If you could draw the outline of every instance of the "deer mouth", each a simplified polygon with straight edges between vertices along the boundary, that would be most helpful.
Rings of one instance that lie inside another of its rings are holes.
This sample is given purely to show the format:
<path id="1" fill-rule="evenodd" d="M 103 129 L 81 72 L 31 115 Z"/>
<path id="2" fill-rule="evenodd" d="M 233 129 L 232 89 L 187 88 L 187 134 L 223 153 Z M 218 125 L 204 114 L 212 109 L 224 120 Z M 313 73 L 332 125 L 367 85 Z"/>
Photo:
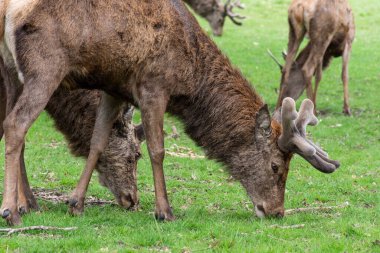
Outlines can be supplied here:
<path id="1" fill-rule="evenodd" d="M 128 210 L 136 210 L 138 206 L 139 202 L 138 198 L 137 193 L 135 194 L 123 194 L 119 197 L 117 199 L 118 204 L 124 208 Z"/>
<path id="2" fill-rule="evenodd" d="M 255 205 L 255 211 L 256 215 L 260 218 L 265 218 L 265 211 L 263 205 L 258 204 L 260 205 Z"/>

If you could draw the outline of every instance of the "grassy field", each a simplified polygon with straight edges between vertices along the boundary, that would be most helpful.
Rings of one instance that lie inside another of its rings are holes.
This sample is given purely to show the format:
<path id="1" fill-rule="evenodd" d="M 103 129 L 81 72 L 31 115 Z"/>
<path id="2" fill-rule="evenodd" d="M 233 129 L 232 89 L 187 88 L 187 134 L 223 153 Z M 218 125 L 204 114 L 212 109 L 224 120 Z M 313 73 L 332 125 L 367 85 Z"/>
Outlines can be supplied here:
<path id="1" fill-rule="evenodd" d="M 341 59 L 334 60 L 330 68 L 325 72 L 319 91 L 318 106 L 322 112 L 320 126 L 309 129 L 314 137 L 334 158 L 339 159 L 342 165 L 338 171 L 331 175 L 325 175 L 317 171 L 299 157 L 295 157 L 292 162 L 287 184 L 285 208 L 289 208 L 340 205 L 348 201 L 348 207 L 328 212 L 313 212 L 296 214 L 280 219 L 258 219 L 253 214 L 253 207 L 239 183 L 230 180 L 220 164 L 204 159 L 192 159 L 167 156 L 165 160 L 165 169 L 170 199 L 177 220 L 169 223 L 158 223 L 153 219 L 154 199 L 152 174 L 145 144 L 138 170 L 141 209 L 135 212 L 129 212 L 112 205 L 86 207 L 83 217 L 70 217 L 64 203 L 56 204 L 39 199 L 41 211 L 23 216 L 23 226 L 38 225 L 60 226 L 64 227 L 77 226 L 78 230 L 67 232 L 31 232 L 9 236 L 0 235 L 0 252 L 171 252 L 380 252 L 380 82 L 380 53 L 379 49 L 380 19 L 380 2 L 376 0 L 350 0 L 357 20 L 357 34 L 350 65 L 350 89 L 353 117 L 346 117 L 341 114 L 343 96 L 340 77 Z M 267 47 L 280 57 L 281 50 L 287 46 L 287 7 L 290 0 L 242 0 L 248 7 L 242 12 L 249 17 L 240 28 L 227 21 L 223 38 L 214 38 L 219 46 L 242 71 L 269 105 L 273 109 L 277 96 L 274 91 L 279 85 L 280 72 L 266 53 Z M 27 138 L 26 160 L 30 180 L 33 187 L 52 189 L 68 193 L 74 188 L 84 164 L 82 160 L 71 157 L 62 136 L 54 130 L 52 121 L 44 113 L 30 131 Z M 175 146 L 188 147 L 200 156 L 203 152 L 183 133 L 181 123 L 171 116 L 166 116 L 165 130 L 170 133 L 172 125 L 176 125 L 182 135 L 178 140 L 167 139 L 165 148 L 172 150 Z M 105 199 L 112 199 L 112 194 L 98 184 L 96 176 L 92 180 L 88 194 Z M 299 228 L 279 228 L 272 225 L 289 226 L 304 224 Z M 4 150 L 1 146 L 0 154 L 2 167 Z M 200 19 L 202 26 L 209 31 L 207 23 Z M 3 169 L 0 169 L 0 182 L 3 182 Z M 6 225 L 0 220 L 0 228 Z"/>

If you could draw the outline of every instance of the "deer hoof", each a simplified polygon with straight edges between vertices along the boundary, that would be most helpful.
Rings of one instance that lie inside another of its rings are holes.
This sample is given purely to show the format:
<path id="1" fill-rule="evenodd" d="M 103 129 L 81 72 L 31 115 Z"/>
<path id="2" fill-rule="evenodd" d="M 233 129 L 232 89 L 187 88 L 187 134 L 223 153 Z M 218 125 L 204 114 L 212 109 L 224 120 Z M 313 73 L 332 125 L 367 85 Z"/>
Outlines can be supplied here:
<path id="1" fill-rule="evenodd" d="M 19 206 L 18 209 L 19 214 L 22 215 L 26 214 L 29 210 L 29 208 L 25 206 Z"/>
<path id="2" fill-rule="evenodd" d="M 171 210 L 166 210 L 168 211 L 157 211 L 155 212 L 155 216 L 156 220 L 161 221 L 173 221 L 175 220 L 175 216 L 173 215 Z"/>
<path id="3" fill-rule="evenodd" d="M 343 109 L 343 113 L 347 116 L 352 116 L 351 112 L 349 108 L 345 108 L 347 109 Z"/>
<path id="4" fill-rule="evenodd" d="M 76 199 L 69 199 L 68 203 L 70 207 L 76 207 L 78 203 L 78 200 Z"/>
<path id="5" fill-rule="evenodd" d="M 69 202 L 69 213 L 74 216 L 78 216 L 83 214 L 84 208 L 84 204 L 83 200 L 82 202 L 75 199 L 70 199 Z"/>
<path id="6" fill-rule="evenodd" d="M 9 226 L 13 226 L 20 225 L 21 223 L 21 219 L 19 213 L 17 211 L 13 213 L 8 209 L 5 209 L 2 213 L 2 218 L 4 218 Z"/>
<path id="7" fill-rule="evenodd" d="M 11 217 L 11 213 L 9 209 L 5 209 L 2 213 L 2 218 L 5 219 L 7 219 L 10 215 Z"/>

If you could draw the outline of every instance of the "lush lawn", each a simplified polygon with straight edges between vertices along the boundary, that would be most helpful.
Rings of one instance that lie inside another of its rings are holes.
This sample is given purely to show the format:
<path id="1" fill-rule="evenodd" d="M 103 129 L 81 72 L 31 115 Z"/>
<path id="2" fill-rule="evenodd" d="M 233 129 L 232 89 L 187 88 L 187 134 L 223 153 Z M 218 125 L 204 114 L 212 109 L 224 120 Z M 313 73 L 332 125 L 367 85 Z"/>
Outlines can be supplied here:
<path id="1" fill-rule="evenodd" d="M 319 92 L 318 105 L 323 112 L 320 125 L 310 130 L 314 138 L 334 157 L 341 161 L 342 167 L 333 175 L 324 175 L 313 169 L 299 157 L 293 159 L 287 185 L 285 208 L 293 208 L 309 206 L 331 206 L 349 202 L 349 207 L 332 211 L 295 214 L 280 220 L 261 220 L 253 216 L 252 205 L 239 183 L 231 181 L 220 164 L 204 159 L 192 159 L 167 156 L 165 160 L 165 170 L 170 198 L 177 220 L 169 223 L 158 223 L 153 219 L 154 200 L 153 183 L 149 159 L 144 145 L 144 154 L 139 163 L 139 184 L 141 208 L 136 212 L 128 212 L 114 206 L 88 206 L 83 217 L 70 217 L 65 203 L 57 204 L 40 200 L 41 212 L 29 214 L 23 217 L 23 225 L 77 226 L 79 230 L 68 232 L 33 232 L 9 236 L 0 236 L 0 252 L 56 251 L 139 252 L 191 252 L 204 251 L 227 252 L 380 252 L 380 99 L 380 52 L 378 48 L 380 35 L 380 2 L 376 0 L 351 0 L 357 22 L 357 38 L 354 44 L 350 70 L 350 82 L 351 104 L 354 117 L 346 117 L 341 114 L 342 102 L 342 86 L 340 78 L 341 61 L 336 59 L 325 73 Z M 280 72 L 265 52 L 268 47 L 278 56 L 287 43 L 287 6 L 290 0 L 242 0 L 248 7 L 243 13 L 249 17 L 241 28 L 227 21 L 224 37 L 214 39 L 222 49 L 243 72 L 273 109 L 277 97 L 274 91 L 278 86 Z M 27 166 L 32 186 L 57 190 L 68 193 L 74 188 L 83 167 L 83 160 L 70 157 L 62 136 L 53 129 L 51 120 L 44 113 L 28 134 L 26 156 Z M 165 142 L 169 150 L 175 145 L 189 147 L 201 156 L 202 152 L 183 134 L 181 125 L 175 118 L 167 116 L 165 128 L 169 134 L 174 123 L 182 135 L 178 140 L 169 139 Z M 88 194 L 111 200 L 112 195 L 93 178 Z M 289 229 L 272 227 L 275 224 L 284 226 L 304 224 L 304 227 Z M 200 20 L 203 27 L 209 30 L 208 24 Z M 3 169 L 0 169 L 0 181 L 3 182 Z M 4 163 L 2 146 L 0 164 Z M 0 226 L 6 225 L 0 220 Z"/>

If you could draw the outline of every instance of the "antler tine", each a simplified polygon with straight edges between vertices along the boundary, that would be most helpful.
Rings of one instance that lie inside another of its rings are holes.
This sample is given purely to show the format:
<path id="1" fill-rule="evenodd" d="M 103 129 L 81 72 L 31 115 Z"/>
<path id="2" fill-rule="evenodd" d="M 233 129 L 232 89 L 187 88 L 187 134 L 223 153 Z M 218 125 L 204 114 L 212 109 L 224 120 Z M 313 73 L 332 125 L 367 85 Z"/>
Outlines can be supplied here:
<path id="1" fill-rule="evenodd" d="M 306 129 L 307 125 L 316 126 L 319 122 L 317 118 L 314 114 L 314 105 L 312 101 L 308 99 L 305 99 L 302 103 L 299 111 L 299 115 L 295 122 L 296 126 L 302 137 L 304 137 L 307 142 L 311 145 L 319 152 L 324 156 L 328 156 L 329 155 L 316 145 L 307 139 L 306 138 Z"/>
<path id="2" fill-rule="evenodd" d="M 281 69 L 283 69 L 283 67 L 281 63 L 279 61 L 273 54 L 270 49 L 267 49 L 267 52 L 268 54 L 275 62 L 280 68 Z"/>
<path id="3" fill-rule="evenodd" d="M 292 98 L 288 97 L 283 100 L 281 112 L 282 124 L 283 131 L 279 139 L 279 145 L 282 150 L 288 152 L 292 152 L 293 150 L 297 150 L 297 153 L 301 153 L 305 155 L 310 156 L 315 155 L 316 151 L 314 147 L 304 140 L 298 130 L 295 124 L 295 121 L 299 116 L 296 110 L 295 102 Z"/>
<path id="4" fill-rule="evenodd" d="M 226 4 L 225 5 L 225 15 L 229 17 L 233 23 L 239 26 L 243 24 L 235 19 L 243 19 L 247 18 L 244 16 L 238 15 L 240 14 L 233 13 L 232 9 L 235 7 L 237 7 L 241 9 L 243 9 L 245 8 L 244 5 L 241 4 L 239 0 L 238 0 L 231 4 L 231 0 L 227 0 Z"/>
<path id="5" fill-rule="evenodd" d="M 325 152 L 311 141 L 306 138 L 306 125 L 315 125 L 319 122 L 313 113 L 314 105 L 309 99 L 304 100 L 298 114 L 295 108 L 295 101 L 291 98 L 284 98 L 281 111 L 283 131 L 277 143 L 282 151 L 291 153 L 292 152 L 300 155 L 317 169 L 325 173 L 333 173 L 340 165 L 338 161 L 335 161 L 328 158 L 328 154 Z"/>
<path id="6" fill-rule="evenodd" d="M 299 111 L 299 115 L 295 123 L 298 129 L 303 137 L 306 137 L 306 125 L 310 125 L 314 126 L 318 124 L 318 120 L 314 114 L 313 109 L 314 111 L 314 105 L 312 101 L 308 99 L 305 99 L 302 103 Z"/>

